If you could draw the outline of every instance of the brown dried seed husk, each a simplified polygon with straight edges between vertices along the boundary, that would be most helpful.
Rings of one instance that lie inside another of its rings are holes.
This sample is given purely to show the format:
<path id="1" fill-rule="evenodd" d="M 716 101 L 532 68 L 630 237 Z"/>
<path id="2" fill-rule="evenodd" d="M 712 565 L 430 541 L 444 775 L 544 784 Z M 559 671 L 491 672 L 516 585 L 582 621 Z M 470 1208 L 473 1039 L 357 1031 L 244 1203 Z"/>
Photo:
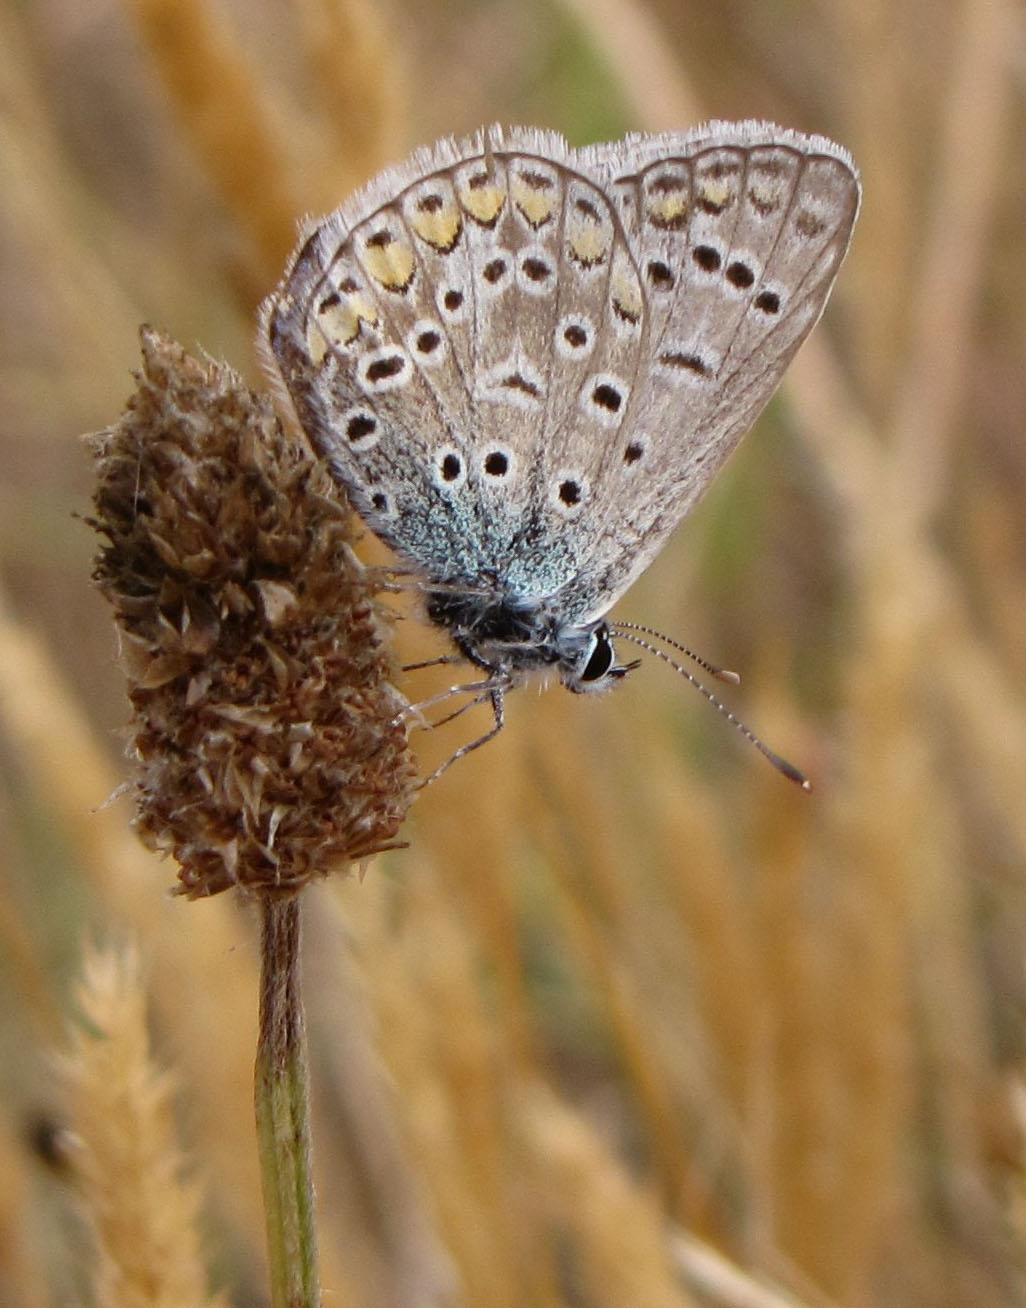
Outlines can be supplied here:
<path id="1" fill-rule="evenodd" d="M 142 328 L 143 372 L 121 421 L 91 438 L 98 476 L 93 525 L 108 541 L 97 557 L 94 579 L 114 607 L 134 718 L 136 826 L 148 846 L 172 853 L 180 864 L 180 891 L 196 898 L 237 885 L 287 892 L 381 850 L 393 841 L 412 798 L 415 775 L 399 713 L 405 702 L 391 683 L 394 668 L 385 641 L 388 621 L 375 599 L 379 581 L 352 554 L 353 517 L 321 463 L 283 430 L 268 396 L 254 393 L 224 364 L 192 357 L 165 335 Z"/>

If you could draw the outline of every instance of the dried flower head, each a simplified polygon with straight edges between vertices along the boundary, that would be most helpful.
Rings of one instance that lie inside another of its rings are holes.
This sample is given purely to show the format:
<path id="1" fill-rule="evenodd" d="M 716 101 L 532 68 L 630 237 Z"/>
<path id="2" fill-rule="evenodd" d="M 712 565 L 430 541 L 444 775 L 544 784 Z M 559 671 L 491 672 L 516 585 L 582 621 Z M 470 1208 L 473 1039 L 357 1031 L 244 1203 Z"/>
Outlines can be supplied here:
<path id="1" fill-rule="evenodd" d="M 191 357 L 170 339 L 146 327 L 142 331 L 144 366 L 135 392 L 118 424 L 92 438 L 98 476 L 93 525 L 108 541 L 98 555 L 94 578 L 114 608 L 135 717 L 137 827 L 150 847 L 173 853 L 180 865 L 180 889 L 191 896 L 214 894 L 236 883 L 285 892 L 384 848 L 396 834 L 413 795 L 414 773 L 386 646 L 376 578 L 352 554 L 353 520 L 323 466 L 283 431 L 268 396 L 253 393 L 224 364 Z"/>

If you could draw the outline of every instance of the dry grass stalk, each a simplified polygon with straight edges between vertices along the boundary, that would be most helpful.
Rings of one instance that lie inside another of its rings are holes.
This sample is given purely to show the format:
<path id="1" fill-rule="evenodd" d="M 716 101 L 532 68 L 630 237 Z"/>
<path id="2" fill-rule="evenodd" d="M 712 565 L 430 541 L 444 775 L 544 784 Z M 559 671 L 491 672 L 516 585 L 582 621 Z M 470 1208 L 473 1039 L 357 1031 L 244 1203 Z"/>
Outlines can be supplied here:
<path id="1" fill-rule="evenodd" d="M 545 1179 L 538 1192 L 545 1195 L 554 1182 L 559 1201 L 548 1213 L 555 1226 L 562 1229 L 565 1266 L 571 1268 L 583 1301 L 599 1308 L 617 1308 L 628 1304 L 646 1308 L 688 1308 L 696 1302 L 676 1276 L 663 1225 L 663 1213 L 656 1194 L 638 1189 L 585 1120 L 562 1105 L 556 1097 L 539 1086 L 525 1087 L 518 1104 L 520 1125 L 529 1162 Z"/>
<path id="2" fill-rule="evenodd" d="M 249 235 L 262 266 L 274 267 L 292 245 L 297 203 L 281 185 L 288 172 L 285 163 L 285 143 L 277 141 L 267 115 L 259 81 L 215 11 L 201 0 L 134 0 L 134 9 L 158 72 L 168 91 L 182 129 L 231 210 L 240 229 Z"/>
<path id="3" fill-rule="evenodd" d="M 240 38 L 211 6 L 199 0 L 132 0 L 133 9 L 181 128 L 255 256 L 251 284 L 258 295 L 264 274 L 274 275 L 293 244 L 296 219 L 309 207 L 328 208 L 385 164 L 401 147 L 401 78 L 395 66 L 400 55 L 388 20 L 368 0 L 302 0 L 291 35 L 298 33 L 300 61 L 306 75 L 301 89 L 302 113 L 275 101 L 255 66 L 242 51 Z"/>
<path id="4" fill-rule="evenodd" d="M 85 1212 L 95 1233 L 97 1255 L 93 1283 L 97 1308 L 224 1308 L 222 1299 L 209 1295 L 198 1235 L 200 1197 L 197 1185 L 185 1179 L 187 1165 L 174 1136 L 170 1078 L 152 1063 L 138 959 L 134 950 L 86 953 L 76 999 L 81 1018 L 71 1032 L 70 1049 L 61 1062 L 69 1092 L 70 1124 L 78 1139 L 74 1163 Z"/>
<path id="5" fill-rule="evenodd" d="M 310 68 L 321 131 L 317 136 L 317 155 L 310 168 L 315 178 L 321 178 L 333 188 L 318 187 L 321 195 L 312 197 L 326 207 L 334 207 L 346 195 L 399 155 L 403 150 L 406 104 L 402 89 L 404 81 L 397 66 L 403 59 L 403 50 L 395 40 L 395 20 L 399 14 L 369 0 L 301 0 L 305 60 Z M 334 141 L 334 147 L 325 152 L 325 140 Z"/>
<path id="6" fill-rule="evenodd" d="M 256 1034 L 252 1000 L 259 977 L 243 922 L 225 898 L 208 903 L 201 921 L 186 929 L 169 907 L 165 891 L 166 865 L 146 850 L 126 826 L 122 805 L 103 803 L 117 789 L 118 773 L 46 643 L 17 619 L 0 595 L 0 719 L 32 792 L 49 796 L 49 822 L 77 854 L 82 883 L 106 921 L 116 921 L 147 944 L 147 972 L 151 979 L 155 1015 L 177 1051 L 177 1071 L 188 1088 L 196 1138 L 209 1167 L 210 1185 L 227 1222 L 259 1243 L 259 1182 L 251 1119 L 226 1107 L 246 1101 L 252 1086 L 250 1062 Z M 20 993 L 32 996 L 47 959 L 40 957 L 28 975 L 17 965 L 22 952 L 6 948 L 9 969 L 17 972 Z M 50 969 L 48 1006 L 56 1013 L 63 1007 Z M 55 1023 L 48 1017 L 41 1025 L 51 1046 Z M 218 995 L 217 1010 L 199 1001 L 213 993 Z"/>

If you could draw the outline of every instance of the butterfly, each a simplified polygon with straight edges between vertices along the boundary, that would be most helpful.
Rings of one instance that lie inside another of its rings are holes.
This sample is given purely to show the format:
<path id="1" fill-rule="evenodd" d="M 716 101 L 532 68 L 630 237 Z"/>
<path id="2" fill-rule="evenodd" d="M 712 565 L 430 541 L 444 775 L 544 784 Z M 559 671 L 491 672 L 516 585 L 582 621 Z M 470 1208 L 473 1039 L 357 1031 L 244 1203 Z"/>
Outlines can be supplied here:
<path id="1" fill-rule="evenodd" d="M 492 705 L 494 728 L 452 757 L 485 742 L 502 729 L 505 693 L 534 672 L 553 670 L 573 693 L 609 689 L 636 665 L 617 661 L 618 638 L 651 648 L 633 629 L 606 619 L 610 608 L 657 554 L 772 396 L 788 363 L 822 313 L 851 237 L 860 202 L 859 175 L 848 153 L 830 140 L 747 120 L 572 149 L 560 135 L 538 129 L 490 127 L 465 140 L 444 139 L 382 173 L 327 218 L 307 224 L 278 289 L 262 305 L 259 346 L 278 392 L 365 522 L 422 579 L 426 612 L 482 677 L 464 688 Z"/>

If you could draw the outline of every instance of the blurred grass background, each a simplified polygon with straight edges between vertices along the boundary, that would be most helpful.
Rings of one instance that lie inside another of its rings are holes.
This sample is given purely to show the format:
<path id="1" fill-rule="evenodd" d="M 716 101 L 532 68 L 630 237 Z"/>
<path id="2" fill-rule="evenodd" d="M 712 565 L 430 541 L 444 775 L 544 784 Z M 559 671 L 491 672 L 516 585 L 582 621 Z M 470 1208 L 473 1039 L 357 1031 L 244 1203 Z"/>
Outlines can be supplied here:
<path id="1" fill-rule="evenodd" d="M 308 978 L 324 1288 L 332 1308 L 421 1305 L 999 1305 L 1021 1303 L 1026 1206 L 1026 603 L 1026 166 L 1026 16 L 1004 0 L 596 0 L 389 0 L 4 0 L 0 26 L 0 1305 L 73 1304 L 87 1297 L 89 1246 L 66 1171 L 44 1164 L 38 1141 L 69 1111 L 54 1070 L 85 942 L 137 940 L 157 1058 L 175 1074 L 178 1132 L 205 1187 L 201 1242 L 213 1280 L 237 1306 L 264 1302 L 263 1238 L 251 1110 L 257 959 L 251 912 L 231 896 L 193 906 L 166 896 L 174 876 L 133 841 L 125 801 L 102 806 L 127 773 L 118 732 L 128 714 L 107 609 L 88 583 L 90 467 L 78 434 L 112 423 L 131 390 L 142 320 L 225 359 L 254 380 L 253 310 L 279 277 L 299 214 L 323 211 L 412 145 L 498 119 L 563 129 L 575 143 L 718 117 L 766 117 L 846 143 L 864 172 L 864 213 L 829 309 L 773 405 L 698 511 L 617 611 L 657 626 L 744 675 L 730 705 L 816 781 L 811 799 L 786 784 L 683 684 L 654 662 L 595 703 L 552 691 L 514 695 L 504 736 L 424 793 L 407 828 L 410 847 L 307 897 Z M 427 629 L 407 621 L 399 631 L 404 658 L 438 652 Z M 426 767 L 463 739 L 416 737 Z"/>

